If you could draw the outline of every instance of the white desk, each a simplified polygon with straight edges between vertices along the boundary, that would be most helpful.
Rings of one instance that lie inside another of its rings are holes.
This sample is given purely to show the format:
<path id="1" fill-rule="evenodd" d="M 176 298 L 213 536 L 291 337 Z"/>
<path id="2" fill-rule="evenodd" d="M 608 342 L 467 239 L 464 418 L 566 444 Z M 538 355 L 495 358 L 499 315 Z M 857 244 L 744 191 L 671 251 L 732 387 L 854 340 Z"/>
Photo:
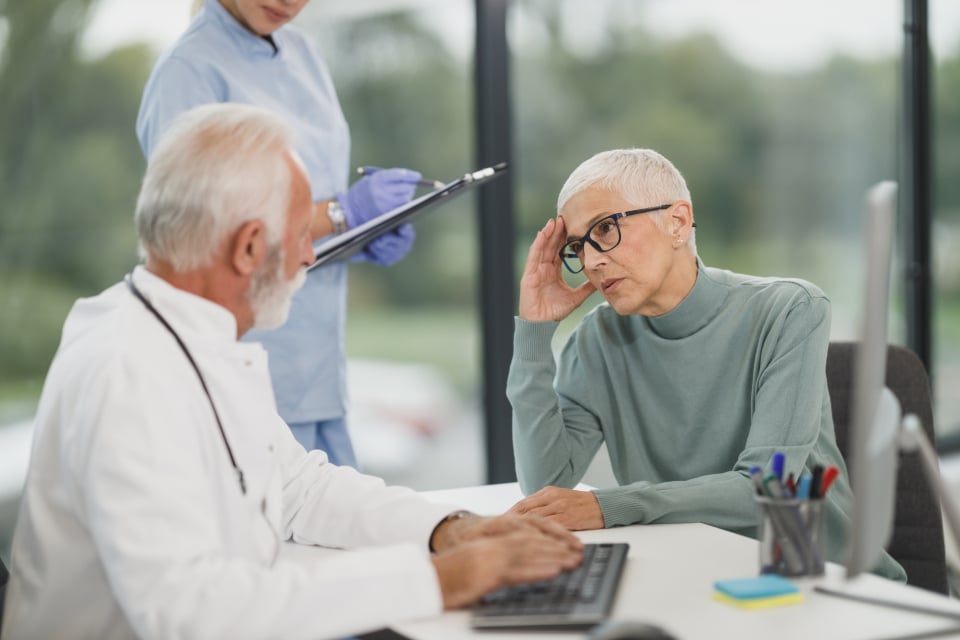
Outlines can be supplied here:
<path id="1" fill-rule="evenodd" d="M 850 601 L 812 592 L 817 583 L 899 601 L 944 608 L 960 613 L 960 602 L 920 589 L 901 585 L 869 574 L 847 583 L 842 566 L 828 565 L 826 577 L 797 581 L 807 594 L 803 603 L 762 610 L 743 610 L 712 600 L 714 580 L 755 575 L 757 568 L 757 541 L 702 524 L 633 526 L 579 533 L 585 542 L 629 542 L 631 548 L 613 612 L 613 618 L 633 618 L 660 625 L 682 640 L 765 638 L 781 640 L 846 640 L 892 638 L 956 629 L 956 634 L 935 636 L 960 638 L 960 624 L 936 617 Z M 445 613 L 435 618 L 395 625 L 394 630 L 417 640 L 458 640 L 464 638 L 483 638 L 491 640 L 572 640 L 586 635 L 567 632 L 475 632 L 469 628 L 467 611 Z M 481 514 L 500 514 L 521 497 L 516 483 L 422 493 L 430 500 L 458 505 Z"/>

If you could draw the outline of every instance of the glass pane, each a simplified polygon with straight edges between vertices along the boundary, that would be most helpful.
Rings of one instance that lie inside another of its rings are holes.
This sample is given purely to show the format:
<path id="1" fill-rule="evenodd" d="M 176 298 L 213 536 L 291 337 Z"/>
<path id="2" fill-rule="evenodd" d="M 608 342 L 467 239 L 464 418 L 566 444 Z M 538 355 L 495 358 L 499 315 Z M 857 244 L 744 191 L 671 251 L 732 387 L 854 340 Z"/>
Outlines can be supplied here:
<path id="1" fill-rule="evenodd" d="M 350 412 L 348 417 L 361 468 L 394 483 L 425 489 L 465 486 L 484 482 L 480 396 L 479 319 L 477 308 L 477 257 L 473 199 L 467 194 L 433 209 L 414 222 L 417 239 L 413 251 L 396 265 L 384 267 L 362 262 L 351 265 L 347 333 Z M 430 179 L 448 183 L 472 169 L 472 96 L 473 4 L 468 0 L 392 2 L 390 12 L 351 11 L 346 3 L 310 3 L 302 16 L 302 26 L 312 32 L 328 61 L 352 134 L 352 164 L 414 168 Z"/>
<path id="2" fill-rule="evenodd" d="M 947 0 L 934 0 L 929 6 L 931 48 L 933 53 L 932 148 L 934 173 L 932 183 L 933 228 L 932 232 L 934 325 L 933 330 L 933 381 L 935 420 L 939 437 L 948 436 L 956 443 L 960 437 L 960 183 L 956 180 L 960 172 L 960 34 L 960 4 Z"/>
<path id="3" fill-rule="evenodd" d="M 683 171 L 691 189 L 698 225 L 698 248 L 706 264 L 754 274 L 802 277 L 820 285 L 833 300 L 835 338 L 854 336 L 861 274 L 862 201 L 865 190 L 876 181 L 896 178 L 896 118 L 900 47 L 898 2 L 875 2 L 877 19 L 822 19 L 824 12 L 846 11 L 824 1 L 821 12 L 806 3 L 769 8 L 763 3 L 734 0 L 722 3 L 614 0 L 592 3 L 521 0 L 512 15 L 511 32 L 516 71 L 516 93 L 522 252 L 545 217 L 555 215 L 555 197 L 565 178 L 577 164 L 599 150 L 618 147 L 651 147 L 665 154 Z"/>
<path id="4" fill-rule="evenodd" d="M 705 264 L 749 274 L 806 278 L 821 287 L 833 302 L 832 339 L 853 339 L 857 334 L 863 277 L 863 207 L 865 191 L 876 182 L 897 178 L 897 121 L 901 48 L 901 2 L 893 0 L 865 3 L 724 1 L 614 0 L 586 3 L 573 0 L 518 0 L 510 17 L 515 91 L 519 202 L 518 265 L 528 245 L 547 217 L 555 215 L 556 195 L 571 170 L 597 151 L 621 147 L 650 147 L 669 157 L 686 177 L 696 213 L 698 251 Z M 564 321 L 555 344 L 558 349 L 583 312 L 603 300 L 596 293 L 575 316 Z M 900 309 L 891 309 L 891 341 L 902 341 Z"/>
<path id="5" fill-rule="evenodd" d="M 0 380 L 0 554 L 5 560 L 29 453 L 32 417 L 45 374 L 58 344 L 62 323 L 75 298 L 93 295 L 115 282 L 138 261 L 131 214 L 145 165 L 133 130 L 142 90 L 156 57 L 187 27 L 193 0 L 35 0 L 0 4 L 0 188 L 5 204 L 0 220 Z M 366 469 L 421 489 L 478 484 L 483 479 L 479 408 L 474 207 L 469 197 L 461 197 L 415 222 L 418 240 L 412 255 L 390 269 L 357 263 L 351 269 L 348 351 L 353 392 L 352 425 Z M 382 2 L 313 2 L 297 21 L 327 56 L 353 135 L 353 161 L 366 164 L 409 166 L 446 182 L 471 169 L 472 3 L 468 0 L 395 2 L 389 14 Z"/>
<path id="6" fill-rule="evenodd" d="M 95 294 L 116 281 L 138 261 L 131 214 L 145 165 L 133 130 L 141 92 L 156 52 L 143 41 L 144 30 L 131 37 L 126 28 L 140 7 L 120 2 L 40 0 L 3 4 L 0 13 L 0 189 L 5 202 L 0 220 L 0 286 L 5 303 L 0 306 L 0 441 L 0 555 L 6 555 L 29 454 L 32 419 L 44 376 L 59 342 L 62 323 L 74 299 Z M 154 4 L 143 13 L 162 9 L 186 26 L 190 0 Z"/>

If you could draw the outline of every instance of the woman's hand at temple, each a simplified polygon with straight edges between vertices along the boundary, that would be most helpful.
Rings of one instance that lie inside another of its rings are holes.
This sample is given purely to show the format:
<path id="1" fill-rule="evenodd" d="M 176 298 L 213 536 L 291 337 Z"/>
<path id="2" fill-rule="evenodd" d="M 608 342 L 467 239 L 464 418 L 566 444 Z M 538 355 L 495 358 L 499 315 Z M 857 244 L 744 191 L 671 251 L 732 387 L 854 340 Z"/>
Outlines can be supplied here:
<path id="1" fill-rule="evenodd" d="M 567 239 L 563 217 L 551 218 L 537 234 L 530 248 L 520 284 L 519 317 L 524 320 L 537 322 L 562 320 L 583 303 L 595 290 L 594 285 L 587 281 L 575 288 L 568 285 L 563 278 L 560 251 Z"/>

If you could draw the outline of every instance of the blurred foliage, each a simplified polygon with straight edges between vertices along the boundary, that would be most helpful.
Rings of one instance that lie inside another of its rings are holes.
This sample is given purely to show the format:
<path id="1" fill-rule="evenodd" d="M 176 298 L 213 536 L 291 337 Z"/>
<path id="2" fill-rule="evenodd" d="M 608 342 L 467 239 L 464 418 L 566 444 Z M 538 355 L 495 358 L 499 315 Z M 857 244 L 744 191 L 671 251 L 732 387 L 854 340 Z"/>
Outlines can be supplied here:
<path id="1" fill-rule="evenodd" d="M 0 273 L 0 289 L 3 293 L 3 303 L 0 307 L 0 327 L 4 327 L 0 339 L 0 362 L 2 366 L 2 382 L 12 381 L 23 382 L 37 379 L 45 372 L 57 345 L 63 320 L 74 299 L 74 293 L 60 283 L 38 274 L 9 275 Z M 0 392 L 0 401 L 5 399 Z"/>
<path id="2" fill-rule="evenodd" d="M 314 36 L 334 75 L 343 111 L 352 130 L 352 165 L 401 166 L 418 170 L 427 178 L 450 182 L 472 168 L 471 76 L 450 54 L 435 30 L 428 28 L 412 14 L 397 13 L 343 23 L 304 25 Z M 354 306 L 389 304 L 394 307 L 421 307 L 426 304 L 469 305 L 475 298 L 473 202 L 471 198 L 462 196 L 421 217 L 415 224 L 418 247 L 395 266 L 386 268 L 359 262 L 351 267 L 350 297 Z M 424 274 L 430 274 L 428 286 L 424 286 Z"/>
<path id="3" fill-rule="evenodd" d="M 534 233 L 555 210 L 555 196 L 569 172 L 590 154 L 613 147 L 653 147 L 671 158 L 687 177 L 697 212 L 700 250 L 709 263 L 760 273 L 783 271 L 813 280 L 849 263 L 838 239 L 859 237 L 862 190 L 877 180 L 896 177 L 899 61 L 838 58 L 803 74 L 760 72 L 736 60 L 709 34 L 671 41 L 624 17 L 625 3 L 597 3 L 595 16 L 603 40 L 592 47 L 574 46 L 567 4 L 550 0 L 514 0 L 541 38 L 525 41 L 520 33 L 511 38 L 518 268 Z M 93 0 L 0 1 L 0 97 L 0 193 L 4 194 L 0 223 L 0 383 L 42 378 L 56 347 L 62 320 L 75 297 L 93 294 L 121 277 L 137 259 L 132 213 L 144 164 L 133 132 L 140 94 L 156 54 L 145 47 L 124 48 L 97 59 L 86 59 L 76 47 Z M 328 59 L 353 136 L 353 163 L 411 167 L 446 182 L 473 168 L 473 85 L 471 51 L 452 51 L 424 10 L 320 24 L 303 23 Z M 475 304 L 477 287 L 474 206 L 470 196 L 464 196 L 417 220 L 418 248 L 400 264 L 388 269 L 362 264 L 351 266 L 351 304 L 356 308 L 407 308 L 401 322 L 413 327 L 416 309 L 435 319 L 460 318 Z M 956 224 L 960 216 L 960 155 L 951 152 L 960 146 L 960 58 L 937 61 L 935 94 L 937 218 Z M 445 342 L 423 356 L 465 361 L 460 347 Z M 354 323 L 372 335 L 379 332 L 368 313 Z"/>
<path id="4" fill-rule="evenodd" d="M 960 173 L 960 89 L 960 54 L 950 58 L 938 62 L 934 76 L 934 117 L 933 139 L 935 140 L 933 164 L 934 170 L 934 192 L 933 196 L 938 216 L 955 222 L 960 222 L 960 180 L 956 180 Z M 960 272 L 954 275 L 957 281 L 956 293 L 960 295 Z"/>
<path id="5" fill-rule="evenodd" d="M 43 376 L 56 347 L 63 319 L 74 298 L 94 293 L 115 280 L 135 262 L 135 237 L 131 222 L 134 202 L 144 164 L 132 131 L 140 94 L 152 57 L 145 47 L 118 50 L 99 60 L 85 60 L 78 54 L 77 41 L 85 23 L 92 0 L 35 0 L 3 4 L 0 16 L 7 27 L 0 68 L 0 193 L 4 194 L 0 222 L 0 287 L 4 301 L 0 315 L 0 381 L 20 381 Z"/>

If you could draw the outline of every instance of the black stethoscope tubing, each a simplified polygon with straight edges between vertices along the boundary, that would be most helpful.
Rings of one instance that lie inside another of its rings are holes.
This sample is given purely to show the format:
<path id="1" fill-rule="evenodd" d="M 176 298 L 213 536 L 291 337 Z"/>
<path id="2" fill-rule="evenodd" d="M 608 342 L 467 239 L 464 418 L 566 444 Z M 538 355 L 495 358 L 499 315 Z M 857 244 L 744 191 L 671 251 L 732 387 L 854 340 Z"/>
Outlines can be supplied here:
<path id="1" fill-rule="evenodd" d="M 192 355 L 179 335 L 162 315 L 147 299 L 134 284 L 130 273 L 123 278 L 134 296 L 140 300 L 143 304 L 172 335 L 196 373 L 205 394 L 209 402 L 219 429 L 220 434 L 227 451 L 232 466 L 237 475 L 242 494 L 246 495 L 246 489 L 244 476 L 235 459 L 232 449 L 226 436 L 224 428 L 215 404 L 202 374 Z"/>

